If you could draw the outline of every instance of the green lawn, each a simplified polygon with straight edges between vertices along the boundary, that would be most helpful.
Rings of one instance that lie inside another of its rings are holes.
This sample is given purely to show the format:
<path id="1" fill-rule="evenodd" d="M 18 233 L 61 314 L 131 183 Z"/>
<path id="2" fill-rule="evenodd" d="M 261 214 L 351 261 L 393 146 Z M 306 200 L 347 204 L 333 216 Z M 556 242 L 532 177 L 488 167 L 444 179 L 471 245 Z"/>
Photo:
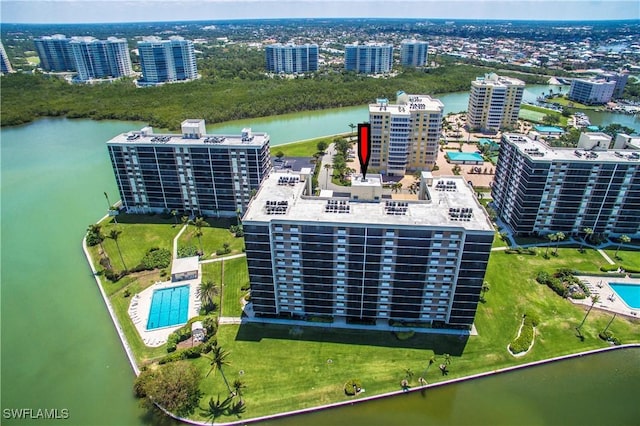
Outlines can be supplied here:
<path id="1" fill-rule="evenodd" d="M 587 249 L 583 254 L 575 248 L 560 248 L 557 256 L 543 259 L 544 249 L 538 247 L 536 256 L 492 252 L 485 279 L 490 287 L 478 309 L 475 322 L 478 335 L 465 338 L 443 335 L 417 335 L 401 341 L 391 332 L 369 332 L 341 330 L 332 328 L 296 327 L 251 324 L 220 326 L 217 338 L 220 345 L 230 352 L 228 360 L 232 363 L 223 369 L 229 382 L 241 377 L 247 387 L 243 393 L 247 405 L 246 418 L 348 400 L 343 391 L 344 382 L 353 378 L 361 380 L 367 396 L 398 390 L 407 368 L 415 373 L 410 383 L 417 386 L 417 379 L 423 374 L 430 383 L 571 353 L 609 346 L 596 336 L 611 319 L 611 315 L 594 309 L 582 328 L 583 340 L 577 338 L 575 328 L 584 317 L 585 309 L 557 296 L 552 290 L 535 282 L 535 275 L 542 270 L 551 272 L 564 267 L 597 273 L 605 261 L 596 250 Z M 116 285 L 103 284 L 112 293 L 111 300 L 123 329 L 139 363 L 143 364 L 165 354 L 164 347 L 149 349 L 142 343 L 126 312 L 131 298 L 124 298 L 124 286 L 134 295 L 160 277 L 158 271 Z M 222 311 L 225 316 L 240 316 L 241 287 L 247 284 L 246 257 L 224 261 L 224 291 Z M 531 351 L 521 358 L 514 358 L 507 351 L 507 345 L 515 338 L 522 316 L 525 312 L 535 312 L 541 321 L 536 331 L 535 343 Z M 169 245 L 177 229 L 170 225 L 144 224 L 136 231 L 126 227 L 121 237 L 139 235 L 138 241 L 144 241 L 144 234 L 156 230 L 165 236 L 148 244 L 123 244 L 124 255 L 134 259 L 136 253 L 143 253 L 151 245 Z M 623 343 L 640 342 L 640 320 L 617 316 L 610 329 Z M 227 391 L 218 371 L 203 379 L 201 386 L 203 396 L 200 405 L 205 406 L 210 397 L 226 396 Z M 203 264 L 203 278 L 220 283 L 221 262 Z M 447 352 L 452 358 L 448 376 L 443 378 L 437 367 Z M 228 231 L 224 228 L 206 228 L 209 233 L 207 247 L 214 247 L 215 233 Z M 210 367 L 207 357 L 191 361 L 206 375 Z M 620 251 L 626 262 L 640 262 L 639 252 Z M 425 373 L 429 358 L 435 354 L 438 361 Z M 237 419 L 223 416 L 217 421 L 228 421 Z M 115 247 L 108 247 L 108 252 L 113 259 Z M 198 409 L 194 417 L 204 419 Z"/>
<path id="2" fill-rule="evenodd" d="M 550 101 L 555 104 L 564 106 L 580 110 L 593 110 L 597 109 L 602 108 L 602 105 L 587 105 L 579 103 L 575 101 L 572 101 L 564 97 L 556 97 Z"/>
<path id="3" fill-rule="evenodd" d="M 123 264 L 118 251 L 115 240 L 107 237 L 112 229 L 116 229 L 121 232 L 118 237 L 117 244 L 120 248 L 125 263 L 128 269 L 132 268 L 138 265 L 148 250 L 153 247 L 164 248 L 172 251 L 172 245 L 173 239 L 179 231 L 179 227 L 174 227 L 169 220 L 164 223 L 145 223 L 144 225 L 121 221 L 117 224 L 110 220 L 101 222 L 102 232 L 107 238 L 103 241 L 104 250 L 108 253 L 113 269 L 119 271 L 123 269 Z M 94 258 L 98 255 L 99 245 L 89 248 Z M 141 215 L 141 218 L 148 218 L 147 216 Z M 142 240 L 146 244 L 139 244 Z M 97 268 L 100 264 L 96 263 Z"/>
<path id="4" fill-rule="evenodd" d="M 508 243 L 501 238 L 498 232 L 496 232 L 494 238 L 492 246 L 492 248 L 503 247 L 508 247 Z"/>
<path id="5" fill-rule="evenodd" d="M 271 155 L 274 156 L 279 152 L 283 152 L 286 157 L 310 157 L 318 152 L 317 145 L 319 141 L 325 141 L 328 145 L 333 142 L 334 137 L 323 137 L 305 141 L 273 146 L 271 148 Z"/>
<path id="6" fill-rule="evenodd" d="M 584 317 L 585 309 L 559 297 L 548 288 L 535 282 L 535 275 L 540 270 L 554 271 L 559 268 L 568 267 L 595 272 L 605 260 L 593 249 L 580 254 L 577 249 L 560 248 L 558 256 L 546 260 L 541 257 L 493 252 L 486 277 L 491 289 L 485 294 L 486 302 L 479 306 L 475 324 L 479 334 L 468 339 L 436 335 L 415 335 L 407 341 L 400 341 L 390 332 L 363 332 L 307 327 L 299 329 L 282 326 L 263 325 L 221 326 L 218 335 L 219 344 L 231 352 L 229 359 L 232 364 L 224 369 L 229 382 L 240 377 L 247 386 L 244 395 L 247 405 L 246 418 L 347 400 L 342 389 L 345 382 L 352 378 L 360 379 L 369 396 L 399 389 L 407 367 L 416 373 L 410 383 L 415 386 L 418 378 L 424 371 L 431 356 L 436 353 L 437 361 L 425 375 L 429 383 L 444 380 L 437 367 L 446 352 L 452 355 L 449 379 L 561 355 L 609 346 L 596 336 L 611 318 L 610 314 L 593 310 L 582 328 L 583 342 L 576 335 L 575 328 Z M 532 350 L 523 357 L 514 358 L 507 351 L 507 346 L 516 336 L 524 312 L 536 312 L 541 319 Z M 640 321 L 617 317 L 609 329 L 625 343 L 640 341 L 638 333 Z M 221 376 L 217 373 L 201 382 L 205 396 L 200 402 L 203 407 L 211 396 L 225 395 L 226 391 Z M 205 374 L 209 369 L 208 360 L 196 361 Z M 233 420 L 223 417 L 218 421 Z"/>
<path id="7" fill-rule="evenodd" d="M 541 123 L 543 122 L 545 116 L 550 114 L 558 116 L 560 120 L 558 124 L 559 126 L 563 127 L 567 126 L 568 117 L 562 116 L 560 112 L 550 109 L 532 105 L 526 104 L 522 104 L 519 114 L 519 117 L 525 120 Z"/>
<path id="8" fill-rule="evenodd" d="M 240 317 L 242 313 L 241 299 L 247 294 L 246 290 L 242 291 L 242 287 L 249 288 L 249 280 L 246 257 L 224 260 L 224 279 L 222 316 L 233 317 Z"/>
<path id="9" fill-rule="evenodd" d="M 615 256 L 616 250 L 615 248 L 611 249 L 606 249 L 605 251 L 609 257 L 623 268 L 626 269 L 640 270 L 640 251 L 625 250 L 623 249 L 619 250 L 617 257 Z"/>
<path id="10" fill-rule="evenodd" d="M 534 111 L 521 107 L 519 114 L 519 118 L 529 121 L 535 122 L 537 123 L 541 123 L 546 115 L 545 113 Z"/>
<path id="11" fill-rule="evenodd" d="M 216 251 L 223 249 L 223 244 L 228 243 L 231 250 L 230 254 L 236 254 L 241 253 L 244 243 L 243 238 L 237 238 L 229 230 L 230 221 L 222 220 L 217 221 L 213 220 L 207 220 L 211 225 L 202 229 L 203 234 L 201 238 L 202 246 L 204 253 L 203 259 L 207 259 L 216 257 Z M 195 235 L 196 227 L 190 224 L 180 237 L 178 243 L 179 247 L 195 246 L 200 251 L 200 243 Z"/>

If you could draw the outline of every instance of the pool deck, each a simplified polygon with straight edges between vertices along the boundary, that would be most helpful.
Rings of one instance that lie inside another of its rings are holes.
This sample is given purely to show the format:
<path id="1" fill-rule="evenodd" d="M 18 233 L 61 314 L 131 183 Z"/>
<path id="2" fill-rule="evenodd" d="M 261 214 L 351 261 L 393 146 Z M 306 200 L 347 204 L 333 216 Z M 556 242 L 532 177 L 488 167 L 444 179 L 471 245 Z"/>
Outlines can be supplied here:
<path id="1" fill-rule="evenodd" d="M 190 287 L 189 292 L 189 305 L 187 318 L 192 318 L 198 315 L 201 303 L 196 295 L 198 287 L 200 284 L 200 278 L 192 280 L 157 282 L 141 292 L 133 296 L 129 306 L 128 312 L 130 317 L 145 345 L 152 347 L 157 347 L 166 343 L 170 334 L 177 329 L 181 327 L 184 323 L 167 327 L 160 328 L 149 330 L 146 327 L 151 306 L 152 297 L 155 290 L 188 285 Z"/>
<path id="2" fill-rule="evenodd" d="M 624 303 L 624 302 L 609 285 L 610 282 L 625 284 L 634 284 L 640 286 L 640 279 L 615 277 L 597 276 L 579 276 L 589 289 L 592 294 L 598 294 L 601 298 L 593 307 L 626 316 L 636 318 L 640 317 L 640 310 L 631 308 Z M 592 301 L 590 297 L 583 299 L 571 299 L 572 303 L 591 306 Z"/>

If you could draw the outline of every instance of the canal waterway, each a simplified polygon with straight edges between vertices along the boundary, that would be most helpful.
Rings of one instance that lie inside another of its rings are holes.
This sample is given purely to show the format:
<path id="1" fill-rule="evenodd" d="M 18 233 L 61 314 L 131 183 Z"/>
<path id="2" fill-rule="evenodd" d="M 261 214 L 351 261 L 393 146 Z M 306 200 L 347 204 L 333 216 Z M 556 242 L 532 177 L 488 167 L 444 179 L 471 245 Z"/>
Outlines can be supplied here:
<path id="1" fill-rule="evenodd" d="M 57 119 L 40 119 L 29 125 L 0 129 L 1 251 L 1 315 L 2 409 L 68 409 L 69 420 L 37 421 L 41 424 L 106 425 L 171 424 L 168 420 L 148 415 L 132 396 L 133 374 L 81 250 L 80 241 L 88 225 L 103 215 L 107 206 L 103 191 L 116 200 L 117 190 L 105 144 L 114 135 L 143 127 L 144 123 Z M 407 418 L 407 424 L 424 415 L 424 402 L 443 392 L 435 407 L 428 408 L 435 422 L 458 422 L 463 399 L 471 405 L 476 397 L 489 402 L 491 392 L 485 390 L 473 391 L 475 384 L 460 384 L 453 390 L 445 388 L 431 390 L 427 399 L 410 396 L 375 402 L 366 405 L 385 408 L 364 408 L 316 414 L 311 424 L 362 424 L 374 417 L 383 418 L 375 410 L 395 412 L 394 420 Z M 331 134 L 350 131 L 348 124 L 366 120 L 366 106 L 319 112 L 313 112 L 210 126 L 209 132 L 228 131 L 236 134 L 244 126 L 271 133 L 274 145 Z M 640 365 L 640 351 L 624 351 L 627 355 L 604 355 L 579 374 L 586 380 L 550 384 L 549 389 L 567 388 L 572 397 L 564 403 L 571 412 L 579 412 L 585 405 L 570 399 L 597 396 L 620 411 L 637 413 L 638 404 L 618 396 L 619 388 L 625 396 L 634 394 L 634 388 L 613 382 L 613 371 L 622 364 Z M 495 391 L 492 405 L 501 407 L 494 416 L 520 424 L 522 404 L 535 419 L 547 420 L 539 413 L 545 407 L 513 399 L 510 392 Z M 463 93 L 440 96 L 450 112 L 467 109 Z M 628 372 L 634 385 L 640 382 L 640 368 Z M 1 424 L 31 424 L 2 416 Z M 526 378 L 524 389 L 536 381 L 535 375 Z M 564 424 L 584 424 L 578 416 L 575 421 L 560 422 Z M 570 361 L 566 370 L 579 368 Z M 335 417 L 340 412 L 340 422 Z"/>
<path id="2" fill-rule="evenodd" d="M 250 127 L 256 131 L 266 132 L 270 135 L 272 146 L 331 134 L 343 133 L 352 131 L 348 124 L 356 124 L 360 122 L 368 121 L 368 105 L 361 106 L 290 114 L 274 117 L 240 120 L 207 126 L 208 131 L 214 133 L 229 133 L 236 134 L 244 127 Z M 618 123 L 640 132 L 640 116 L 589 111 L 588 115 L 593 125 L 604 126 L 613 123 Z M 444 114 L 461 112 L 468 109 L 469 92 L 458 92 L 432 96 L 444 102 Z M 543 93 L 549 94 L 549 89 L 558 94 L 558 86 L 537 85 L 526 87 L 523 100 L 532 103 Z M 563 86 L 562 93 L 568 92 L 568 86 Z"/>

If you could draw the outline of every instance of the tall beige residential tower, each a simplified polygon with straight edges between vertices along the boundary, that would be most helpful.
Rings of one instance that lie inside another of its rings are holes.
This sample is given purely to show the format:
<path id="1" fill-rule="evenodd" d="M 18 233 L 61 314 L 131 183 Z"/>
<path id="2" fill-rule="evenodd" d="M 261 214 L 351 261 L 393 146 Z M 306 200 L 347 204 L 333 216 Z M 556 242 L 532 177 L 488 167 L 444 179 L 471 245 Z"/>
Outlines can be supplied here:
<path id="1" fill-rule="evenodd" d="M 516 126 L 525 86 L 523 81 L 514 78 L 498 76 L 494 72 L 478 78 L 472 82 L 467 115 L 467 125 L 471 130 L 497 131 L 502 128 L 510 128 Z"/>
<path id="2" fill-rule="evenodd" d="M 378 99 L 375 104 L 369 104 L 369 118 L 371 125 L 371 142 L 372 146 L 370 168 L 385 174 L 396 176 L 403 175 L 409 170 L 431 170 L 436 162 L 438 150 L 438 143 L 441 132 L 444 105 L 439 99 L 433 99 L 427 95 L 410 95 L 400 91 L 397 95 L 396 104 L 390 104 L 387 99 Z"/>

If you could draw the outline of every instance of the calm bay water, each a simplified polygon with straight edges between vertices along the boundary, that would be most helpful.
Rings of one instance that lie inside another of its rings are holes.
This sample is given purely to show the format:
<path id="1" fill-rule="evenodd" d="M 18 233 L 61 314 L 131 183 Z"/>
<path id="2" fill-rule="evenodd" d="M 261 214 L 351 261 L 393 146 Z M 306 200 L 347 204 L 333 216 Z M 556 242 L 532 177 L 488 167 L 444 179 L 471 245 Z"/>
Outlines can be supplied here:
<path id="1" fill-rule="evenodd" d="M 133 375 L 82 253 L 80 243 L 87 226 L 105 213 L 106 203 L 103 192 L 108 192 L 112 200 L 117 199 L 117 190 L 104 142 L 120 132 L 140 129 L 145 123 L 56 119 L 43 119 L 28 125 L 0 130 L 1 180 L 1 246 L 2 408 L 69 409 L 69 420 L 36 421 L 40 424 L 100 425 L 128 425 L 170 423 L 147 415 L 131 394 Z M 384 424 L 373 420 L 386 418 L 379 412 L 385 411 L 390 419 L 407 418 L 407 424 L 414 424 L 416 419 L 433 416 L 433 423 L 465 423 L 461 413 L 466 403 L 492 407 L 489 390 L 475 390 L 473 382 L 429 391 L 429 398 L 408 395 L 346 409 L 317 414 L 304 424 Z M 273 145 L 351 130 L 347 124 L 367 120 L 366 106 L 208 126 L 211 132 L 238 132 L 244 126 L 271 133 Z M 638 406 L 632 402 L 628 404 L 617 395 L 618 383 L 628 376 L 636 386 L 640 379 L 639 370 L 613 375 L 620 364 L 640 365 L 640 350 L 616 354 L 604 355 L 581 374 L 585 381 L 566 384 L 583 398 L 596 395 L 629 412 Z M 512 392 L 502 393 L 499 384 L 493 398 L 501 398 L 502 413 L 487 411 L 486 418 L 504 418 L 506 423 L 518 423 L 518 413 L 526 406 L 536 424 L 551 423 L 538 412 L 547 409 L 524 401 L 511 402 Z M 466 109 L 467 93 L 440 96 L 450 113 Z M 1 424 L 29 424 L 33 422 L 3 419 Z M 527 377 L 527 388 L 535 387 L 536 377 Z M 296 424 L 290 418 L 273 424 Z M 623 384 L 626 394 L 633 395 L 633 389 Z M 424 402 L 441 401 L 425 409 Z M 546 380 L 539 383 L 542 390 L 550 385 Z M 584 424 L 576 419 L 562 424 Z M 607 387 L 605 382 L 615 376 L 616 380 Z M 565 369 L 579 368 L 572 362 Z"/>

